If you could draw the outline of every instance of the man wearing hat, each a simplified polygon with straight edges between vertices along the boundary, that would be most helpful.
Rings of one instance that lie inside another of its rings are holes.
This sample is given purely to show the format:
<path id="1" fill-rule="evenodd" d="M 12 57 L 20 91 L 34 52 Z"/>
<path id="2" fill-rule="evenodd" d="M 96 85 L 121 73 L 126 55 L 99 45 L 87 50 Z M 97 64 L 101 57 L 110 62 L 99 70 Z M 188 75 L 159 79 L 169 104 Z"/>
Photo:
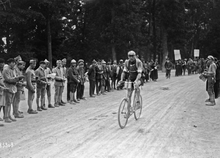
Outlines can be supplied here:
<path id="1" fill-rule="evenodd" d="M 94 59 L 92 62 L 92 66 L 91 64 L 88 71 L 89 85 L 89 93 L 90 97 L 94 97 L 95 86 L 96 82 L 96 62 Z"/>
<path id="2" fill-rule="evenodd" d="M 76 98 L 76 93 L 77 87 L 80 82 L 79 78 L 79 74 L 76 67 L 76 60 L 72 59 L 71 62 L 71 64 L 70 69 L 69 67 L 67 74 L 68 72 L 68 79 L 70 91 L 70 102 L 71 104 L 78 103 L 79 103 L 77 99 Z"/>
<path id="3" fill-rule="evenodd" d="M 37 111 L 33 110 L 33 101 L 35 96 L 36 86 L 35 88 L 36 84 L 36 78 L 34 69 L 36 66 L 36 61 L 35 59 L 31 59 L 29 63 L 30 63 L 29 67 L 26 70 L 26 80 L 27 84 L 26 88 L 28 89 L 28 107 L 29 107 L 27 112 L 30 114 L 37 114 Z"/>
<path id="4" fill-rule="evenodd" d="M 185 74 L 187 62 L 187 59 L 185 58 L 182 64 L 182 70 L 184 76 Z"/>
<path id="5" fill-rule="evenodd" d="M 0 113 L 2 108 L 3 110 L 3 119 L 5 116 L 5 98 L 4 87 L 5 89 L 4 79 L 2 73 L 5 62 L 6 61 L 2 58 L 0 58 Z M 4 121 L 3 120 L 0 116 L 0 121 Z M 0 126 L 2 126 L 5 124 L 0 124 Z"/>
<path id="6" fill-rule="evenodd" d="M 215 63 L 214 62 L 214 57 L 210 55 L 207 58 L 208 62 L 207 60 L 207 64 L 208 70 L 204 72 L 204 76 L 207 77 L 206 88 L 207 93 L 208 91 L 209 98 L 204 102 L 209 102 L 205 105 L 214 106 L 216 104 L 215 101 L 214 85 L 216 81 L 216 71 L 217 67 Z"/>
<path id="7" fill-rule="evenodd" d="M 77 69 L 79 74 L 79 78 L 80 82 L 77 87 L 77 98 L 78 100 L 82 99 L 85 100 L 85 97 L 83 97 L 84 93 L 85 85 L 84 87 L 85 79 L 85 74 L 84 61 L 83 59 L 79 59 Z"/>
<path id="8" fill-rule="evenodd" d="M 193 61 L 190 57 L 187 63 L 188 76 L 189 75 L 193 74 L 192 73 L 193 65 Z"/>
<path id="9" fill-rule="evenodd" d="M 102 73 L 101 74 L 102 78 L 101 76 L 100 88 L 101 86 L 100 91 L 101 89 L 101 94 L 105 95 L 105 87 L 106 83 L 105 85 L 107 77 L 106 68 L 106 62 L 103 60 L 102 60 L 100 69 Z"/>
<path id="10" fill-rule="evenodd" d="M 16 65 L 21 61 L 22 61 L 22 59 L 20 55 L 18 55 L 18 56 L 14 58 Z"/>
<path id="11" fill-rule="evenodd" d="M 62 65 L 64 77 L 67 78 L 67 67 L 66 69 L 67 59 L 65 58 L 63 59 L 62 60 Z M 63 101 L 61 97 L 61 103 L 65 105 L 67 103 Z"/>
<path id="12" fill-rule="evenodd" d="M 25 117 L 21 114 L 23 113 L 19 111 L 19 105 L 21 98 L 22 93 L 24 93 L 24 86 L 26 86 L 26 81 L 25 83 L 24 79 L 21 79 L 18 83 L 17 81 L 16 87 L 17 85 L 17 91 L 14 96 L 13 101 L 13 114 L 15 118 L 22 118 Z M 23 74 L 23 70 L 25 67 L 25 62 L 24 62 L 20 60 L 21 61 L 18 61 L 15 69 L 16 75 L 17 76 L 22 76 Z"/>
<path id="13" fill-rule="evenodd" d="M 95 68 L 96 68 L 96 87 L 95 85 L 96 89 L 96 94 L 99 95 L 100 95 L 101 85 L 101 80 L 103 76 L 102 77 L 103 70 L 102 72 L 102 67 L 101 60 L 99 59 Z"/>
<path id="14" fill-rule="evenodd" d="M 173 66 L 169 59 L 170 58 L 167 58 L 165 63 L 166 75 L 167 80 L 169 78 L 170 79 L 171 74 L 171 70 Z"/>
<path id="15" fill-rule="evenodd" d="M 13 58 L 9 58 L 7 62 L 8 62 L 8 66 L 7 68 L 3 70 L 3 76 L 5 85 L 8 89 L 9 90 L 5 91 L 5 97 L 6 101 L 5 108 L 5 122 L 7 123 L 11 123 L 11 121 L 16 121 L 16 119 L 13 119 L 11 116 L 11 107 L 14 95 L 17 91 L 17 87 L 16 86 L 17 82 L 19 82 L 25 76 L 16 76 L 16 73 L 14 68 L 15 66 L 15 62 Z"/>
<path id="16" fill-rule="evenodd" d="M 122 73 L 124 68 L 123 64 L 123 60 L 122 59 L 119 61 L 119 65 L 118 65 L 116 73 L 117 73 L 117 83 L 120 81 Z"/>
<path id="17" fill-rule="evenodd" d="M 53 73 L 56 73 L 54 87 L 55 85 L 55 89 L 54 102 L 55 102 L 54 105 L 55 107 L 64 106 L 65 106 L 65 104 L 61 102 L 62 98 L 62 95 L 64 87 L 65 78 L 62 66 L 62 62 L 61 60 L 57 60 L 57 67 L 53 69 Z"/>
<path id="18" fill-rule="evenodd" d="M 48 108 L 54 108 L 54 107 L 51 103 L 51 84 L 48 82 L 52 80 L 52 78 L 48 76 L 48 75 L 52 73 L 51 69 L 49 68 L 50 62 L 46 59 L 44 60 L 45 64 L 45 73 L 47 81 L 46 88 L 47 97 L 48 103 Z M 44 101 L 44 105 L 45 107 L 45 103 Z"/>
<path id="19" fill-rule="evenodd" d="M 118 65 L 117 67 L 117 62 L 118 61 L 114 60 L 113 65 L 111 67 L 111 78 L 112 82 L 111 83 L 111 87 L 112 89 L 116 89 L 116 85 L 115 87 L 117 76 L 117 69 Z"/>
<path id="20" fill-rule="evenodd" d="M 44 61 L 40 61 L 40 66 L 38 68 L 35 72 L 37 84 L 37 96 L 36 100 L 37 108 L 38 111 L 47 110 L 47 108 L 45 106 L 45 93 L 47 82 L 46 78 L 45 69 L 46 65 Z M 41 106 L 39 100 L 41 99 Z"/>
<path id="21" fill-rule="evenodd" d="M 111 74 L 111 62 L 109 61 L 106 66 L 106 77 L 105 90 L 109 92 L 110 92 L 111 88 L 110 82 Z"/>

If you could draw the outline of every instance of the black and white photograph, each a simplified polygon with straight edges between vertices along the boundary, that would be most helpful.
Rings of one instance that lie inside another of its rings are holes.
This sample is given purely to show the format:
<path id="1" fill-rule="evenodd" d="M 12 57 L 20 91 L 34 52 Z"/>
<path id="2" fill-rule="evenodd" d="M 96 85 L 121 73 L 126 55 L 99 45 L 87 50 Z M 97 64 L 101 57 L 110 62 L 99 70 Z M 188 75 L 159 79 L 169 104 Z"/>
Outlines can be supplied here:
<path id="1" fill-rule="evenodd" d="M 220 152 L 220 0 L 0 0 L 0 158 L 220 158 Z"/>

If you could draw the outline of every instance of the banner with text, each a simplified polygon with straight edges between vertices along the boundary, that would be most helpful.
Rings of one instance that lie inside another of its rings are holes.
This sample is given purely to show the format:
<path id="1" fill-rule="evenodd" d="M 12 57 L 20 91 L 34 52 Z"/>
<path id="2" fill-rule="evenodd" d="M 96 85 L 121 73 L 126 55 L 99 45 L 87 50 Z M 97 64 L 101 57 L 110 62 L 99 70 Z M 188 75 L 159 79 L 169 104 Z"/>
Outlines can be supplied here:
<path id="1" fill-rule="evenodd" d="M 199 57 L 199 49 L 194 49 L 194 57 Z"/>
<path id="2" fill-rule="evenodd" d="M 175 61 L 176 60 L 182 59 L 181 58 L 180 50 L 174 50 Z"/>

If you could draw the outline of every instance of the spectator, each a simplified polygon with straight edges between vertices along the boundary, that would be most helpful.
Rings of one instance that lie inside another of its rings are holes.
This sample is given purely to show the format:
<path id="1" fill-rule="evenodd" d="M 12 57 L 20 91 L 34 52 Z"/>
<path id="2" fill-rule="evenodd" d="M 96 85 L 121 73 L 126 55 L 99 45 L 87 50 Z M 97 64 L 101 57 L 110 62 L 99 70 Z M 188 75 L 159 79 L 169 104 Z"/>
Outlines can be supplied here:
<path id="1" fill-rule="evenodd" d="M 119 65 L 118 65 L 116 73 L 117 73 L 117 85 L 118 83 L 121 79 L 121 75 L 123 71 L 124 67 L 122 58 L 119 62 Z"/>
<path id="2" fill-rule="evenodd" d="M 34 69 L 36 66 L 36 60 L 32 59 L 31 61 L 30 59 L 30 65 L 26 70 L 26 80 L 27 84 L 26 88 L 28 89 L 28 111 L 26 111 L 30 114 L 37 114 L 37 111 L 33 110 L 33 103 L 35 92 L 36 78 L 35 74 Z"/>
<path id="3" fill-rule="evenodd" d="M 89 87 L 89 93 L 90 97 L 96 97 L 94 95 L 96 80 L 96 62 L 94 59 L 92 62 L 92 66 L 91 64 L 88 71 Z"/>
<path id="4" fill-rule="evenodd" d="M 216 67 L 217 65 L 216 74 L 216 81 L 214 85 L 215 98 L 217 99 L 220 95 L 220 61 L 217 61 L 216 59 Z"/>
<path id="5" fill-rule="evenodd" d="M 72 104 L 79 103 L 79 102 L 76 97 L 76 94 L 77 86 L 80 82 L 79 78 L 79 74 L 76 68 L 76 62 L 73 58 L 71 61 L 71 65 L 69 69 L 68 70 L 68 79 L 70 91 L 70 103 Z"/>
<path id="6" fill-rule="evenodd" d="M 204 72 L 204 74 L 207 78 L 207 82 L 206 89 L 208 93 L 209 97 L 205 102 L 209 102 L 205 105 L 214 106 L 216 104 L 215 101 L 214 86 L 215 81 L 216 77 L 216 68 L 217 68 L 215 63 L 214 62 L 214 57 L 210 55 L 209 55 L 207 59 L 208 59 L 208 60 L 207 64 L 208 68 L 207 72 Z"/>
<path id="7" fill-rule="evenodd" d="M 77 99 L 80 100 L 80 99 L 85 100 L 84 93 L 85 86 L 84 85 L 86 79 L 85 74 L 84 60 L 80 59 L 78 62 L 78 66 L 77 68 L 79 76 L 79 80 L 80 82 L 78 83 L 77 90 Z"/>
<path id="8" fill-rule="evenodd" d="M 5 85 L 3 81 L 4 81 L 2 73 L 5 62 L 4 59 L 0 58 L 0 113 L 2 108 L 3 110 L 3 119 L 5 116 L 5 95 L 4 91 Z M 0 121 L 4 121 L 3 120 L 0 116 Z M 0 124 L 0 126 L 2 126 L 5 124 Z"/>
<path id="9" fill-rule="evenodd" d="M 51 85 L 50 81 L 52 81 L 52 78 L 48 75 L 52 74 L 52 72 L 50 68 L 49 67 L 50 63 L 46 58 L 44 61 L 46 65 L 45 66 L 45 73 L 47 82 L 46 86 L 46 90 L 48 103 L 48 108 L 54 108 L 54 107 L 51 103 Z M 45 102 L 46 98 L 44 101 L 44 107 L 46 107 Z"/>
<path id="10" fill-rule="evenodd" d="M 5 93 L 5 97 L 6 101 L 5 106 L 5 122 L 7 123 L 11 123 L 11 121 L 16 121 L 16 119 L 12 118 L 11 113 L 11 107 L 13 100 L 13 98 L 15 94 L 17 91 L 16 83 L 20 80 L 22 76 L 16 76 L 16 73 L 14 68 L 15 66 L 15 60 L 11 58 L 6 62 L 8 62 L 8 66 L 7 68 L 3 70 L 3 76 L 5 85 L 8 89 Z"/>
<path id="11" fill-rule="evenodd" d="M 115 87 L 116 83 L 117 75 L 117 62 L 118 61 L 114 60 L 113 65 L 111 67 L 111 78 L 112 82 L 111 83 L 111 87 L 112 89 L 116 89 L 116 85 Z"/>
<path id="12" fill-rule="evenodd" d="M 45 95 L 46 87 L 47 83 L 45 70 L 46 64 L 44 61 L 40 61 L 40 65 L 39 67 L 35 72 L 37 84 L 37 99 L 36 97 L 37 109 L 38 111 L 47 110 L 47 108 L 45 106 Z M 40 103 L 39 98 L 40 100 L 41 98 L 41 106 Z"/>
<path id="13" fill-rule="evenodd" d="M 169 78 L 170 79 L 171 74 L 171 70 L 173 66 L 169 59 L 170 58 L 167 58 L 165 63 L 166 75 L 167 80 Z"/>
<path id="14" fill-rule="evenodd" d="M 24 93 L 24 86 L 26 86 L 26 82 L 24 82 L 24 79 L 21 79 L 18 83 L 17 81 L 16 87 L 17 85 L 17 92 L 16 92 L 14 97 L 13 100 L 13 114 L 15 118 L 22 118 L 25 117 L 21 114 L 24 112 L 20 112 L 19 109 L 19 105 L 21 98 L 22 93 Z M 23 69 L 25 68 L 24 63 L 24 62 L 20 60 L 17 64 L 15 69 L 16 75 L 17 76 L 22 76 L 23 74 Z"/>
<path id="15" fill-rule="evenodd" d="M 56 73 L 54 87 L 55 85 L 55 90 L 54 101 L 55 103 L 54 102 L 54 107 L 65 106 L 65 104 L 61 102 L 62 98 L 63 91 L 64 87 L 65 78 L 62 66 L 62 62 L 61 60 L 57 60 L 57 66 L 58 67 L 54 68 L 53 73 Z"/>

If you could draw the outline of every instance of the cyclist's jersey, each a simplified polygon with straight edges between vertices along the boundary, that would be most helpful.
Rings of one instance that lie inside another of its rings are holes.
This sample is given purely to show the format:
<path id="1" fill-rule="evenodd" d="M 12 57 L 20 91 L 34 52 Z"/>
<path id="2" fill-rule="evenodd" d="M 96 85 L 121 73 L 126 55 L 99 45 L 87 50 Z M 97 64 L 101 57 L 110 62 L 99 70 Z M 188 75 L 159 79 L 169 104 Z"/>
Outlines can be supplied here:
<path id="1" fill-rule="evenodd" d="M 127 73 L 128 73 L 129 76 L 128 77 L 129 80 L 133 82 L 133 80 L 134 82 L 136 78 L 138 74 L 138 73 L 142 73 L 143 69 L 143 66 L 141 61 L 139 61 L 141 60 L 137 58 L 133 61 L 127 60 L 126 59 L 124 69 L 123 71 Z"/>

